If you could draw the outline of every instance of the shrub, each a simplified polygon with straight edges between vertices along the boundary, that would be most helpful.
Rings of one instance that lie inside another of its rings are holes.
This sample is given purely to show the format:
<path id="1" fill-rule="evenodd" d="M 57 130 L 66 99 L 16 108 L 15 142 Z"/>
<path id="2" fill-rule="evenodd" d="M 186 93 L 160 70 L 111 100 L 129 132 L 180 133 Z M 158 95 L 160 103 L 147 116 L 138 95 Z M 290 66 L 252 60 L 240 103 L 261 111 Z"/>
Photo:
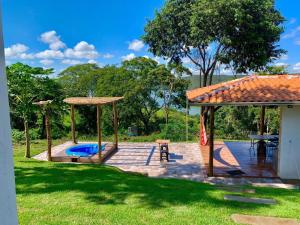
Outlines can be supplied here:
<path id="1" fill-rule="evenodd" d="M 20 131 L 16 129 L 12 129 L 12 138 L 13 142 L 19 143 L 23 141 L 24 139 L 25 141 L 25 138 L 24 131 Z"/>

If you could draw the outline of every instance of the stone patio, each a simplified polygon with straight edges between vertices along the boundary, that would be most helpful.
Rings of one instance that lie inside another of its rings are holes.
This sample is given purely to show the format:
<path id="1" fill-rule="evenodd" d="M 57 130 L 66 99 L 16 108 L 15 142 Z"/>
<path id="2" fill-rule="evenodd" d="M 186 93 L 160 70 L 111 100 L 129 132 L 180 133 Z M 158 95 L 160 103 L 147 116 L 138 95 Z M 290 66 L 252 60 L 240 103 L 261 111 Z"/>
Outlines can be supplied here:
<path id="1" fill-rule="evenodd" d="M 105 164 L 117 167 L 124 171 L 136 172 L 146 174 L 151 177 L 161 177 L 180 178 L 198 181 L 204 181 L 206 177 L 204 168 L 202 168 L 203 163 L 202 156 L 199 151 L 198 144 L 182 143 L 174 143 L 169 145 L 169 162 L 165 161 L 160 162 L 158 146 L 152 143 L 120 143 L 118 152 L 105 162 Z"/>
<path id="2" fill-rule="evenodd" d="M 283 184 L 280 179 L 262 178 L 251 178 L 211 177 L 207 177 L 207 174 L 204 161 L 198 143 L 173 143 L 169 144 L 170 158 L 169 162 L 164 161 L 160 163 L 159 156 L 159 151 L 156 143 L 119 143 L 119 148 L 117 152 L 108 159 L 105 163 L 107 165 L 113 166 L 127 172 L 135 172 L 145 174 L 151 177 L 160 177 L 186 179 L 220 185 L 247 185 L 282 188 L 295 188 L 291 185 Z M 60 152 L 73 145 L 71 141 L 52 148 L 52 155 L 59 155 Z M 47 153 L 46 151 L 34 156 L 35 159 L 42 160 L 47 160 Z M 83 144 L 87 142 L 79 142 Z"/>

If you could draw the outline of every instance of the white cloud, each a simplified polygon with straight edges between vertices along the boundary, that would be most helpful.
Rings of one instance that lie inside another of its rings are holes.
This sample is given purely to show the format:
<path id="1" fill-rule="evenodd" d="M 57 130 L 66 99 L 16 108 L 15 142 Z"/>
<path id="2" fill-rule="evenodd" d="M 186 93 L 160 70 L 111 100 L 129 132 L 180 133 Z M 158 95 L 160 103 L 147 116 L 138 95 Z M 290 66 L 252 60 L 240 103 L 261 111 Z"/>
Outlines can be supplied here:
<path id="1" fill-rule="evenodd" d="M 103 55 L 103 58 L 109 59 L 114 57 L 114 55 L 107 53 Z"/>
<path id="2" fill-rule="evenodd" d="M 121 57 L 122 61 L 128 61 L 134 59 L 136 57 L 134 53 L 131 53 L 125 56 L 123 56 Z"/>
<path id="3" fill-rule="evenodd" d="M 35 55 L 31 53 L 27 54 L 29 53 L 22 53 L 20 54 L 19 54 L 18 58 L 22 59 L 26 59 L 24 60 L 29 59 L 34 59 L 35 57 Z"/>
<path id="4" fill-rule="evenodd" d="M 87 63 L 92 64 L 97 64 L 97 61 L 93 59 L 91 59 L 87 61 L 89 62 Z"/>
<path id="5" fill-rule="evenodd" d="M 77 43 L 73 49 L 71 48 L 66 49 L 64 53 L 66 57 L 71 58 L 78 58 L 93 59 L 97 58 L 99 55 L 100 54 L 96 51 L 95 46 L 84 41 L 80 41 L 82 42 Z"/>
<path id="6" fill-rule="evenodd" d="M 5 48 L 5 56 L 8 58 L 18 58 L 23 57 L 21 58 L 25 59 L 27 55 L 27 53 L 26 53 L 29 48 L 29 47 L 23 44 L 18 43 L 16 44 L 9 46 L 11 47 Z"/>
<path id="7" fill-rule="evenodd" d="M 61 61 L 63 62 L 61 63 L 71 65 L 82 64 L 83 62 L 79 60 L 67 59 Z"/>
<path id="8" fill-rule="evenodd" d="M 294 64 L 292 69 L 295 71 L 298 71 L 299 73 L 300 69 L 300 62 L 299 62 L 295 64 Z"/>
<path id="9" fill-rule="evenodd" d="M 129 43 L 129 45 L 128 49 L 131 50 L 135 51 L 139 51 L 144 47 L 144 43 L 140 40 L 134 39 L 136 40 L 134 40 Z"/>
<path id="10" fill-rule="evenodd" d="M 39 61 L 40 63 L 46 66 L 50 65 L 54 63 L 54 61 L 49 59 L 43 59 Z"/>
<path id="11" fill-rule="evenodd" d="M 40 37 L 41 41 L 47 44 L 49 44 L 49 48 L 53 50 L 58 50 L 66 47 L 65 43 L 64 43 L 60 40 L 60 36 L 57 35 L 56 31 L 52 30 L 54 31 L 49 31 L 42 34 L 41 35 Z"/>
<path id="12" fill-rule="evenodd" d="M 296 36 L 300 31 L 300 26 L 297 27 L 293 29 L 289 32 L 284 34 L 282 37 L 283 39 L 287 39 L 296 37 Z"/>
<path id="13" fill-rule="evenodd" d="M 279 62 L 277 63 L 274 64 L 274 65 L 279 67 L 284 66 L 282 67 L 286 67 L 289 65 L 287 63 Z"/>
<path id="14" fill-rule="evenodd" d="M 38 58 L 46 59 L 53 58 L 57 59 L 64 58 L 64 54 L 59 50 L 51 50 L 47 49 L 49 50 L 45 50 L 34 55 Z"/>

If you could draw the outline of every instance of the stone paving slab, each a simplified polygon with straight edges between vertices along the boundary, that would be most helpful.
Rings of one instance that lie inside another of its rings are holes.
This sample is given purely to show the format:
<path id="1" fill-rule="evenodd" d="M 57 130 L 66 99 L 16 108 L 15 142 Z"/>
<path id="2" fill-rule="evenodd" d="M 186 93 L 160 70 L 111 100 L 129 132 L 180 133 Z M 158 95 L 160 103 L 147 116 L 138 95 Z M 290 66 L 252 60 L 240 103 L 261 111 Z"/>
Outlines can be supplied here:
<path id="1" fill-rule="evenodd" d="M 169 144 L 169 162 L 165 161 L 160 161 L 158 146 L 156 143 L 120 143 L 118 151 L 109 159 L 105 163 L 105 164 L 117 167 L 124 171 L 146 174 L 151 177 L 161 177 L 172 178 L 187 179 L 197 181 L 204 181 L 206 177 L 206 174 L 201 154 L 197 143 L 173 143 Z"/>
<path id="2" fill-rule="evenodd" d="M 235 186 L 238 185 L 248 185 L 256 187 L 267 187 L 276 188 L 293 189 L 297 188 L 296 186 L 282 183 L 283 182 L 279 179 L 263 178 L 239 178 L 221 177 L 207 177 L 205 181 L 206 182 L 210 184 L 217 185 Z"/>
<path id="3" fill-rule="evenodd" d="M 253 225 L 295 225 L 300 225 L 296 219 L 281 218 L 273 217 L 256 216 L 244 215 L 237 214 L 233 214 L 231 217 L 235 223 Z"/>
<path id="4" fill-rule="evenodd" d="M 269 205 L 275 205 L 276 203 L 276 201 L 272 199 L 257 198 L 247 197 L 238 196 L 232 195 L 225 195 L 224 198 L 226 200 L 239 202 L 248 203 L 264 204 Z"/>
<path id="5" fill-rule="evenodd" d="M 247 193 L 252 194 L 256 193 L 255 189 L 251 189 L 245 188 L 238 186 L 217 186 L 216 188 L 220 190 L 231 192 L 242 193 Z"/>

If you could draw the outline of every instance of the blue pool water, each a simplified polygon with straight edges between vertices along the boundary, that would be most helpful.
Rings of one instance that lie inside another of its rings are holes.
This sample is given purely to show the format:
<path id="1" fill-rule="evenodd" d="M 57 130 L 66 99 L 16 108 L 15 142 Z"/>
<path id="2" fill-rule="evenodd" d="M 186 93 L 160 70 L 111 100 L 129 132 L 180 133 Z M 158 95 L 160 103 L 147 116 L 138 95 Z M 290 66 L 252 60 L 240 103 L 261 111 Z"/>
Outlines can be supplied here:
<path id="1" fill-rule="evenodd" d="M 78 145 L 69 147 L 66 151 L 66 154 L 69 156 L 86 157 L 88 157 L 94 155 L 98 153 L 98 144 L 80 144 Z M 101 150 L 104 151 L 105 147 L 105 145 L 102 145 Z"/>

